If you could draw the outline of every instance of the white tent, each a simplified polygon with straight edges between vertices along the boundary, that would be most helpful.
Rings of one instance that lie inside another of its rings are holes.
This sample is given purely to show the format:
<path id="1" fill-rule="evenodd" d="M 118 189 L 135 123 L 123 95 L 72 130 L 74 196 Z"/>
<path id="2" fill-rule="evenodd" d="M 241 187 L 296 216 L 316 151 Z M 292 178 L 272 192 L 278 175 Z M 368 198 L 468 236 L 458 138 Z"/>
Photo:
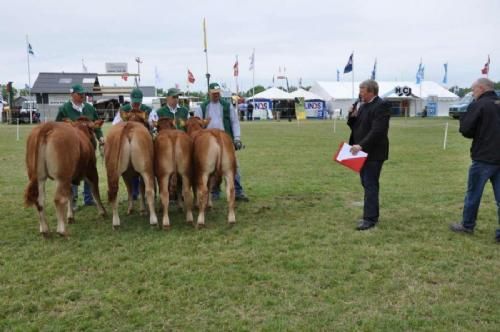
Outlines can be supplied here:
<path id="1" fill-rule="evenodd" d="M 300 88 L 289 94 L 294 98 L 304 98 L 304 100 L 324 100 L 324 98 L 320 97 L 320 96 L 313 93 L 304 89 Z"/>
<path id="2" fill-rule="evenodd" d="M 294 99 L 294 98 L 291 94 L 284 91 L 275 87 L 273 87 L 261 92 L 256 94 L 248 99 L 250 100 L 257 99 L 282 100 L 287 100 Z"/>
<path id="3" fill-rule="evenodd" d="M 394 107 L 397 108 L 398 102 L 407 105 L 409 115 L 414 116 L 421 112 L 424 106 L 432 99 L 437 100 L 437 116 L 447 116 L 448 112 L 449 106 L 457 101 L 459 97 L 437 83 L 432 81 L 424 81 L 420 84 L 408 81 L 379 81 L 379 96 L 383 97 L 392 102 Z M 317 94 L 327 101 L 329 109 L 342 109 L 345 116 L 347 110 L 352 104 L 359 94 L 359 82 L 354 82 L 354 97 L 353 99 L 352 82 L 346 82 L 318 81 L 311 87 L 310 92 Z M 411 88 L 411 96 L 400 96 L 395 93 L 395 87 L 407 87 Z"/>

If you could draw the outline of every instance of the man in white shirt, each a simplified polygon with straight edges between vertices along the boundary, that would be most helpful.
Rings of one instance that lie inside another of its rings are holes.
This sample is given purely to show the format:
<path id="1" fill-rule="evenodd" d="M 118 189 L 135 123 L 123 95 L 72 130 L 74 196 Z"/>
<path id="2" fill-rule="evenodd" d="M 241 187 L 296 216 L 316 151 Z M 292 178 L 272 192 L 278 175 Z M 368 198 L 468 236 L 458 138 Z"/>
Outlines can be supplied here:
<path id="1" fill-rule="evenodd" d="M 200 108 L 195 111 L 195 116 L 199 117 L 203 119 L 210 118 L 210 122 L 207 128 L 219 129 L 225 131 L 233 140 L 234 146 L 236 150 L 240 150 L 243 146 L 241 139 L 240 125 L 238 116 L 230 103 L 221 100 L 220 95 L 221 89 L 218 83 L 210 83 L 209 88 L 210 100 L 205 102 L 200 105 Z M 245 202 L 249 201 L 248 197 L 245 195 L 244 190 L 241 184 L 241 180 L 239 163 L 237 160 L 237 167 L 235 179 L 235 195 L 236 200 Z M 214 188 L 212 192 L 212 199 L 218 199 L 220 194 L 220 188 Z"/>

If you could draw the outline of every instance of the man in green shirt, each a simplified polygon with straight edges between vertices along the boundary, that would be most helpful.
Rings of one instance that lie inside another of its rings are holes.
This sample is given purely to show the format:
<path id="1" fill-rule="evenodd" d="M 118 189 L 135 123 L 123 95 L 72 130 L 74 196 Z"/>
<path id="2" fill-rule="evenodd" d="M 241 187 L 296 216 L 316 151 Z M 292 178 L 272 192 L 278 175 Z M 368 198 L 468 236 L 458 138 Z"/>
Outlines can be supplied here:
<path id="1" fill-rule="evenodd" d="M 142 104 L 143 96 L 142 91 L 138 88 L 134 88 L 131 92 L 130 96 L 131 100 L 131 104 L 126 104 L 121 106 L 119 110 L 116 114 L 114 119 L 112 123 L 114 125 L 124 121 L 121 116 L 121 112 L 129 112 L 133 110 L 136 111 L 141 111 L 145 112 L 148 117 L 152 109 L 146 105 Z"/>
<path id="2" fill-rule="evenodd" d="M 185 122 L 187 121 L 189 113 L 188 109 L 178 104 L 179 97 L 182 93 L 179 89 L 175 88 L 170 88 L 167 92 L 167 101 L 166 105 L 157 110 L 151 111 L 149 118 L 149 122 L 151 125 L 155 122 L 164 117 L 174 119 L 175 124 L 177 129 L 184 131 L 186 131 Z"/>
<path id="3" fill-rule="evenodd" d="M 83 116 L 94 122 L 99 119 L 95 108 L 90 104 L 85 102 L 86 97 L 84 88 L 79 84 L 74 84 L 71 89 L 71 99 L 60 107 L 56 117 L 56 121 L 63 121 L 66 119 L 74 121 Z M 90 184 L 86 181 L 84 181 L 84 191 L 83 193 L 85 205 L 95 205 L 90 188 Z M 76 208 L 76 205 L 78 197 L 78 185 L 72 185 L 73 201 L 73 208 Z M 95 128 L 95 132 L 100 144 L 104 144 L 104 137 L 101 128 Z"/>

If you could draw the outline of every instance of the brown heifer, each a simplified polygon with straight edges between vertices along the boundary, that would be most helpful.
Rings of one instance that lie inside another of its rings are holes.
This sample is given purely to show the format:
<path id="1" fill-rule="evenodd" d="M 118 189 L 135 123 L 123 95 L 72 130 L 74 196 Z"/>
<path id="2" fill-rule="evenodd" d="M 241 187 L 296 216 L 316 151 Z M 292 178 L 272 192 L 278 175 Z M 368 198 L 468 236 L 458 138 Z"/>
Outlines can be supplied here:
<path id="1" fill-rule="evenodd" d="M 112 127 L 109 131 L 106 138 L 105 153 L 105 159 L 108 181 L 108 197 L 113 209 L 113 228 L 120 226 L 120 221 L 118 213 L 118 206 L 117 195 L 119 187 L 119 179 L 122 174 L 128 187 L 132 177 L 139 175 L 141 176 L 145 187 L 145 194 L 149 209 L 151 225 L 157 225 L 157 218 L 154 207 L 154 171 L 153 166 L 154 150 L 152 138 L 149 132 L 146 128 L 143 123 L 136 122 L 129 118 L 129 121 L 120 123 Z M 130 211 L 130 188 L 127 188 L 129 192 L 129 213 Z"/>
<path id="2" fill-rule="evenodd" d="M 203 120 L 197 117 L 193 117 L 187 120 L 186 125 L 187 131 L 193 140 L 193 152 L 194 172 L 193 183 L 196 188 L 196 192 L 199 209 L 199 213 L 197 221 L 197 226 L 203 226 L 205 223 L 205 210 L 207 206 L 211 206 L 211 200 L 209 190 L 209 183 L 216 182 L 220 182 L 220 179 L 224 178 L 226 183 L 226 194 L 228 202 L 228 221 L 231 225 L 236 222 L 235 217 L 235 198 L 234 179 L 236 171 L 236 160 L 234 147 L 231 138 L 224 131 L 216 129 L 204 129 L 208 124 L 210 120 Z M 215 177 L 216 181 L 212 181 Z"/>
<path id="3" fill-rule="evenodd" d="M 72 205 L 71 183 L 77 183 L 84 179 L 89 182 L 100 215 L 105 215 L 105 211 L 102 205 L 98 188 L 98 175 L 96 167 L 94 126 L 101 127 L 103 120 L 92 122 L 83 117 L 72 123 L 50 122 L 34 127 L 27 140 L 26 157 L 26 164 L 29 181 L 25 191 L 25 202 L 27 206 L 35 205 L 39 214 L 40 231 L 43 235 L 47 235 L 49 231 L 44 210 L 45 194 L 45 183 L 48 178 L 56 181 L 56 187 L 54 201 L 56 209 L 57 223 L 57 234 L 67 236 L 66 223 L 74 219 Z"/>
<path id="4" fill-rule="evenodd" d="M 184 201 L 184 208 L 186 215 L 186 222 L 193 223 L 192 205 L 193 207 L 193 197 L 191 189 L 192 165 L 192 139 L 185 133 L 176 129 L 174 120 L 169 118 L 160 118 L 157 124 L 158 134 L 155 140 L 155 173 L 158 181 L 160 196 L 163 207 L 163 221 L 162 219 L 163 228 L 168 229 L 170 225 L 168 213 L 169 199 L 169 189 L 172 182 L 176 182 L 178 174 L 182 180 L 182 194 Z"/>

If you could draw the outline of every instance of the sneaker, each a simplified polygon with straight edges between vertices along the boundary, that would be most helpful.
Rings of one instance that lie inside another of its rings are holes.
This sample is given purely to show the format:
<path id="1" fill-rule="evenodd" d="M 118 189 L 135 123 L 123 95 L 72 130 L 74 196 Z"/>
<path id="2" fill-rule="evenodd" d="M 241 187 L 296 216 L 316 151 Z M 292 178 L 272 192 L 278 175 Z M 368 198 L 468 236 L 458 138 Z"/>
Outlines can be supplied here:
<path id="1" fill-rule="evenodd" d="M 361 230 L 359 231 L 366 230 L 367 230 L 376 226 L 376 222 L 371 221 L 367 220 L 361 220 L 358 224 L 356 228 L 356 230 Z"/>
<path id="2" fill-rule="evenodd" d="M 451 224 L 449 225 L 449 229 L 454 232 L 458 233 L 473 234 L 474 231 L 475 230 L 464 227 L 463 224 L 459 223 L 454 223 L 456 224 Z"/>

